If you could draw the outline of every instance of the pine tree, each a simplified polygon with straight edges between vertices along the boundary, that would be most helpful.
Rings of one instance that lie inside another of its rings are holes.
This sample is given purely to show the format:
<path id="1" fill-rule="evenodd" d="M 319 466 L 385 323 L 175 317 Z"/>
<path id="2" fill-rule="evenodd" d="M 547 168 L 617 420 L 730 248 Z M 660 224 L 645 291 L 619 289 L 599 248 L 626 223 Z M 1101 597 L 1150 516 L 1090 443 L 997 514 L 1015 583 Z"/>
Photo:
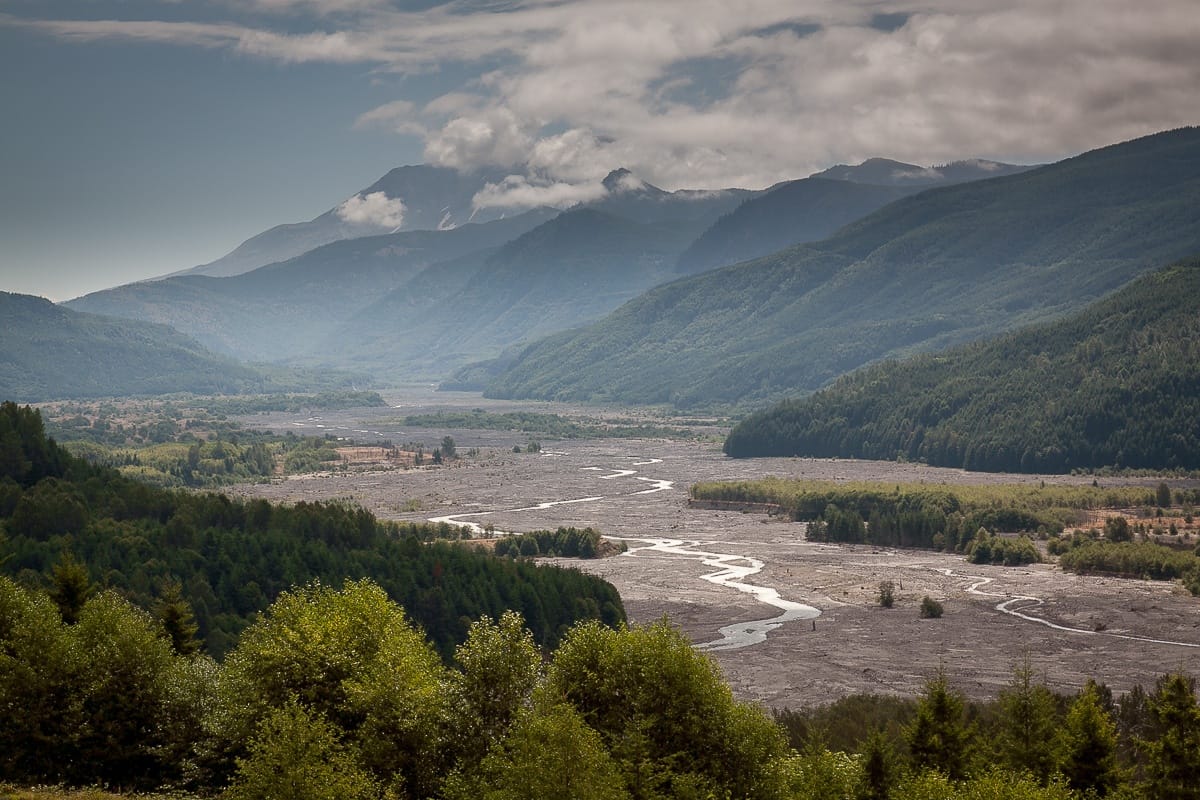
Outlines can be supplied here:
<path id="1" fill-rule="evenodd" d="M 189 656 L 198 651 L 200 645 L 196 637 L 199 629 L 191 607 L 183 595 L 181 586 L 178 581 L 168 581 L 164 586 L 154 606 L 154 615 L 161 623 L 177 655 Z"/>
<path id="2" fill-rule="evenodd" d="M 1195 800 L 1200 797 L 1200 709 L 1197 705 L 1194 680 L 1182 674 L 1176 673 L 1161 677 L 1148 703 L 1159 736 L 1155 739 L 1141 742 L 1146 755 L 1146 774 L 1148 795 L 1156 800 Z"/>
<path id="3" fill-rule="evenodd" d="M 1015 771 L 1027 770 L 1043 785 L 1048 783 L 1059 762 L 1062 744 L 1054 695 L 1044 686 L 1034 683 L 1032 669 L 1027 656 L 1023 664 L 1014 670 L 1013 679 L 1008 688 L 1001 692 L 999 699 L 1001 714 L 998 741 L 999 754 L 1003 764 Z"/>
<path id="4" fill-rule="evenodd" d="M 79 613 L 92 593 L 92 587 L 87 567 L 77 560 L 73 553 L 66 551 L 52 569 L 52 586 L 49 594 L 58 607 L 63 620 L 67 625 L 73 625 L 78 619 Z"/>
<path id="5" fill-rule="evenodd" d="M 1066 742 L 1063 771 L 1071 788 L 1081 792 L 1093 792 L 1098 796 L 1105 796 L 1116 787 L 1120 780 L 1116 757 L 1117 742 L 1114 723 L 1104 708 L 1100 688 L 1090 679 L 1072 705 L 1066 721 Z"/>
<path id="6" fill-rule="evenodd" d="M 914 767 L 919 771 L 936 770 L 955 780 L 962 779 L 967 772 L 971 734 L 964 717 L 965 704 L 961 695 L 950 690 L 944 672 L 939 670 L 937 676 L 928 682 L 913 721 L 904 731 Z"/>
<path id="7" fill-rule="evenodd" d="M 880 729 L 874 729 L 864 744 L 861 756 L 862 776 L 858 794 L 859 800 L 888 800 L 899 776 L 895 753 L 891 743 Z"/>

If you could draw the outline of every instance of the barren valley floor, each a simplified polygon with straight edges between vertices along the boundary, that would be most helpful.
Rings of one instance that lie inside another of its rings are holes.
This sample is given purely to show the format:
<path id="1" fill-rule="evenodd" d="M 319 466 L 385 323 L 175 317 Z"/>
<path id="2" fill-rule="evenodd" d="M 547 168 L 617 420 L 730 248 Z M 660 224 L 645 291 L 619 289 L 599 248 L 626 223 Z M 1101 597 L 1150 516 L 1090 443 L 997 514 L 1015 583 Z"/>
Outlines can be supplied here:
<path id="1" fill-rule="evenodd" d="M 796 459 L 728 460 L 714 443 L 659 440 L 606 440 L 542 441 L 543 453 L 511 453 L 529 436 L 507 432 L 386 428 L 378 422 L 402 412 L 384 409 L 309 416 L 276 414 L 247 418 L 248 425 L 313 434 L 326 430 L 368 441 L 374 438 L 434 442 L 453 434 L 460 451 L 479 447 L 479 456 L 442 468 L 332 474 L 235 487 L 237 494 L 289 501 L 348 498 L 387 519 L 447 519 L 510 531 L 589 525 L 627 542 L 628 553 L 600 560 L 564 562 L 606 577 L 620 590 L 631 622 L 650 622 L 666 615 L 700 646 L 717 644 L 711 651 L 740 698 L 794 708 L 821 704 L 853 692 L 916 694 L 935 671 L 943 667 L 953 684 L 970 696 L 988 698 L 1009 681 L 1014 666 L 1028 656 L 1036 672 L 1056 691 L 1074 691 L 1090 676 L 1120 692 L 1172 669 L 1200 670 L 1200 600 L 1169 583 L 1072 575 L 1046 564 L 1015 568 L 972 565 L 959 556 L 931 552 L 808 543 L 801 524 L 763 515 L 688 508 L 687 488 L 696 481 L 780 476 L 907 482 L 1091 482 L 1091 477 L 978 474 L 899 463 Z M 794 612 L 778 625 L 782 609 L 759 600 L 762 589 L 775 589 L 782 606 L 801 604 L 820 611 L 815 620 Z M 944 617 L 920 620 L 917 606 L 926 594 L 945 602 Z M 897 583 L 896 607 L 883 610 L 875 600 L 882 580 Z M 435 395 L 427 403 L 489 406 L 477 396 Z M 730 640 L 719 630 L 734 623 L 754 623 Z"/>

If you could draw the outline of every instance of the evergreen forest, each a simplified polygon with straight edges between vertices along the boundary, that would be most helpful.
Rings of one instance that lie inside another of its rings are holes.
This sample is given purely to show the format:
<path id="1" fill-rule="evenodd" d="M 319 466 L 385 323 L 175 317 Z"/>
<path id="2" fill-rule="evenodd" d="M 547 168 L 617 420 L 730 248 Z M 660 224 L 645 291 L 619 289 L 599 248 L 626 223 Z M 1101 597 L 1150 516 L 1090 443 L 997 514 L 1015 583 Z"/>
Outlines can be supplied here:
<path id="1" fill-rule="evenodd" d="M 0 568 L 26 586 L 49 585 L 64 598 L 63 613 L 74 616 L 93 586 L 114 591 L 143 609 L 177 599 L 191 608 L 201 642 L 214 657 L 227 652 L 238 636 L 282 591 L 317 579 L 334 586 L 344 579 L 371 578 L 407 610 L 443 657 L 449 658 L 474 619 L 514 609 L 522 614 L 539 646 L 550 647 L 577 621 L 594 618 L 614 626 L 625 619 L 620 597 L 610 584 L 577 571 L 505 559 L 440 540 L 462 538 L 465 530 L 444 524 L 382 522 L 360 507 L 338 502 L 274 505 L 262 500 L 240 500 L 217 494 L 160 489 L 75 458 L 46 436 L 39 412 L 7 402 L 0 407 Z"/>
<path id="2" fill-rule="evenodd" d="M 1062 321 L 1030 327 L 993 340 L 863 368 L 804 399 L 790 400 L 744 418 L 729 435 L 723 448 L 730 456 L 801 456 L 907 460 L 977 471 L 1064 473 L 1076 469 L 1125 468 L 1163 470 L 1200 470 L 1200 321 L 1193 301 L 1200 296 L 1200 259 L 1191 259 L 1139 279 L 1115 294 Z"/>

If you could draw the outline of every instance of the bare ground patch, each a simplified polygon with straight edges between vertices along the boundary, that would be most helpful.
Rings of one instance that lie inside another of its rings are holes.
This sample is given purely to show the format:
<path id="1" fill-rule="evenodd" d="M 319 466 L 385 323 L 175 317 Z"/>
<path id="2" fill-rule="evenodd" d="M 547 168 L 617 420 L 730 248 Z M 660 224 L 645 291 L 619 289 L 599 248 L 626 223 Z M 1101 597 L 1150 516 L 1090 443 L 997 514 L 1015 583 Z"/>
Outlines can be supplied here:
<path id="1" fill-rule="evenodd" d="M 814 706 L 857 691 L 914 695 L 937 669 L 944 668 L 953 683 L 974 697 L 990 697 L 1009 680 L 1013 666 L 1026 656 L 1052 689 L 1071 692 L 1092 676 L 1120 692 L 1175 668 L 1200 672 L 1200 648 L 1145 641 L 1153 639 L 1200 645 L 1200 601 L 1168 583 L 1071 575 L 1049 565 L 1012 568 L 972 565 L 959 556 L 929 552 L 812 544 L 804 540 L 802 525 L 767 515 L 687 508 L 687 487 L 700 480 L 742 479 L 773 475 L 826 479 L 987 483 L 1038 482 L 1091 483 L 1091 477 L 992 475 L 893 463 L 798 459 L 730 460 L 711 444 L 647 440 L 544 442 L 545 453 L 518 455 L 498 432 L 426 431 L 427 436 L 455 435 L 459 448 L 480 447 L 480 457 L 452 469 L 415 469 L 313 477 L 235 488 L 239 494 L 282 500 L 350 498 L 387 519 L 416 519 L 450 516 L 511 531 L 590 525 L 615 538 L 680 540 L 704 551 L 743 556 L 763 562 L 762 570 L 745 581 L 777 589 L 783 598 L 817 607 L 819 619 L 787 622 L 755 646 L 713 653 L 738 696 L 778 707 Z M 715 570 L 696 559 L 634 549 L 631 554 L 592 561 L 565 561 L 609 579 L 620 591 L 632 622 L 649 622 L 665 614 L 697 643 L 712 641 L 724 624 L 772 617 L 778 612 L 745 593 L 701 580 Z M 941 619 L 919 619 L 917 606 L 926 594 L 945 602 Z M 1073 630 L 1068 632 L 1000 612 L 995 606 L 1018 596 L 1034 599 L 1014 602 L 1009 609 Z M 880 581 L 896 583 L 896 607 L 884 610 L 875 601 Z"/>

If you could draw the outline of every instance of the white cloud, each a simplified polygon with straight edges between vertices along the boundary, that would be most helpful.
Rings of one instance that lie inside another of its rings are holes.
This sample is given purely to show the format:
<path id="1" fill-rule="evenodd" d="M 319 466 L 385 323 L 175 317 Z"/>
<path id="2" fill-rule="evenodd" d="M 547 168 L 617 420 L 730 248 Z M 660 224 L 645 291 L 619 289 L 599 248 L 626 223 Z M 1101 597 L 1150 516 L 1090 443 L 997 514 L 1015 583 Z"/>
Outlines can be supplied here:
<path id="1" fill-rule="evenodd" d="M 415 104 L 405 100 L 396 100 L 382 105 L 361 114 L 355 119 L 354 128 L 359 129 L 378 127 L 385 128 L 397 133 L 415 135 L 423 137 L 429 133 L 427 127 L 419 120 Z"/>
<path id="2" fill-rule="evenodd" d="M 598 199 L 606 194 L 606 189 L 599 181 L 575 184 L 547 181 L 538 182 L 521 175 L 511 175 L 498 183 L 489 183 L 473 197 L 474 208 L 498 208 L 525 209 L 546 206 L 565 208 L 580 203 Z"/>
<path id="3" fill-rule="evenodd" d="M 402 226 L 406 207 L 400 198 L 389 198 L 385 192 L 378 191 L 363 195 L 353 195 L 337 207 L 336 213 L 339 218 L 348 223 L 390 229 L 394 229 Z"/>
<path id="4" fill-rule="evenodd" d="M 285 63 L 304 62 L 362 63 L 404 75 L 409 83 L 447 63 L 484 65 L 477 75 L 418 108 L 411 97 L 363 113 L 356 122 L 424 136 L 428 161 L 459 168 L 498 166 L 531 171 L 545 186 L 512 187 L 514 196 L 559 185 L 585 186 L 620 165 L 664 188 L 762 185 L 878 155 L 926 165 L 976 157 L 1042 162 L 1157 130 L 1200 122 L 1200 18 L 1193 0 L 1007 0 L 905 0 L 512 0 L 506 3 L 461 1 L 410 13 L 375 0 L 254 0 L 265 28 L 223 23 L 26 20 L 0 14 L 0 25 L 23 25 L 64 39 L 168 42 L 233 51 Z M 870 20 L 886 13 L 908 14 L 903 25 L 874 27 Z M 297 33 L 314 14 L 322 24 L 308 33 Z M 286 16 L 289 29 L 270 27 Z"/>
<path id="5" fill-rule="evenodd" d="M 528 154 L 532 141 L 529 134 L 513 112 L 505 108 L 492 108 L 473 115 L 454 117 L 426 141 L 425 156 L 429 163 L 461 169 L 468 169 L 484 166 L 512 166 L 522 162 Z"/>

